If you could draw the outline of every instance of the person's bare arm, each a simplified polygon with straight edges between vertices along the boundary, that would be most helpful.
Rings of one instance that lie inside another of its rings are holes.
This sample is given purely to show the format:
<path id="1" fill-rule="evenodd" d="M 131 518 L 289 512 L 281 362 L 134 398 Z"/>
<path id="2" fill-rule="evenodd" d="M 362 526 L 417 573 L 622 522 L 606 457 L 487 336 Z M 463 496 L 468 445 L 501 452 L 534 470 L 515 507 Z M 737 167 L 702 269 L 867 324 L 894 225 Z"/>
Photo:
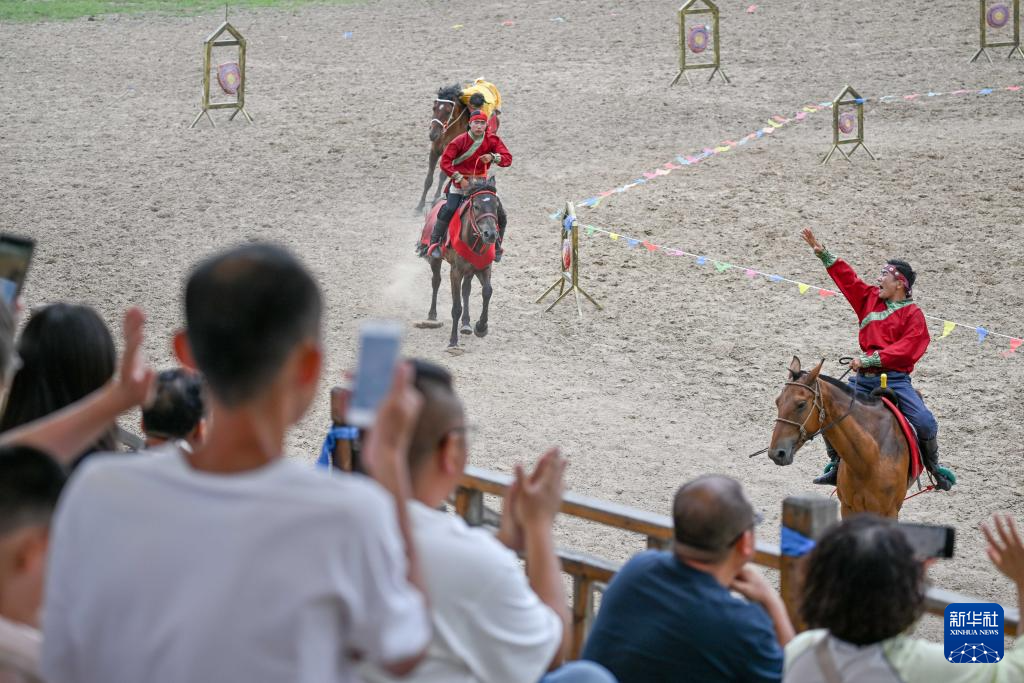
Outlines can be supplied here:
<path id="1" fill-rule="evenodd" d="M 366 439 L 363 455 L 366 472 L 391 493 L 394 500 L 397 520 L 407 559 L 408 570 L 407 579 L 423 596 L 429 610 L 428 596 L 417 554 L 407 507 L 411 494 L 411 485 L 407 457 L 413 431 L 422 406 L 423 398 L 413 385 L 413 367 L 404 361 L 396 369 L 391 391 L 379 407 L 376 420 Z M 395 676 L 404 676 L 413 670 L 426 655 L 427 644 L 420 652 L 401 661 L 381 663 L 383 669 Z"/>
<path id="2" fill-rule="evenodd" d="M 774 591 L 761 574 L 748 565 L 743 567 L 729 588 L 735 590 L 749 600 L 762 606 L 772 620 L 780 646 L 784 647 L 795 635 L 795 631 L 784 604 L 780 596 Z"/>
<path id="3" fill-rule="evenodd" d="M 526 561 L 526 572 L 530 586 L 544 604 L 553 609 L 562 621 L 562 640 L 548 669 L 557 668 L 567 656 L 572 637 L 571 618 L 562 581 L 560 564 L 556 553 L 553 535 L 553 523 L 561 507 L 563 488 L 563 475 L 567 461 L 561 457 L 556 447 L 543 454 L 531 475 L 526 477 L 521 466 L 517 464 L 515 474 L 518 484 L 518 497 L 514 511 L 523 533 Z"/>
<path id="4" fill-rule="evenodd" d="M 141 310 L 133 307 L 125 312 L 123 325 L 124 349 L 118 376 L 103 387 L 61 410 L 1 434 L 0 445 L 27 445 L 47 453 L 67 466 L 76 456 L 84 451 L 112 426 L 119 415 L 146 402 L 152 390 L 155 374 L 145 362 L 142 353 L 143 331 L 145 317 Z"/>

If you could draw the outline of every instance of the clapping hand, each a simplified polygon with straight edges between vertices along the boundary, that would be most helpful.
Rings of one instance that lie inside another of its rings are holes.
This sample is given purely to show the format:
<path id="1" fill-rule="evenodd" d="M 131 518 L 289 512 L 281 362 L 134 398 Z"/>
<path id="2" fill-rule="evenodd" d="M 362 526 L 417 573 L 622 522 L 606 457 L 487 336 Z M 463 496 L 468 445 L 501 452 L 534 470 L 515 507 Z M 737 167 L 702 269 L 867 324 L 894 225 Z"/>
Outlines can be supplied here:
<path id="1" fill-rule="evenodd" d="M 518 524 L 525 527 L 537 524 L 551 526 L 560 509 L 564 487 L 563 476 L 568 461 L 561 456 L 558 447 L 547 450 L 538 461 L 532 473 L 526 477 L 522 465 L 516 465 L 515 472 L 516 482 L 519 486 L 518 499 L 513 513 Z"/>

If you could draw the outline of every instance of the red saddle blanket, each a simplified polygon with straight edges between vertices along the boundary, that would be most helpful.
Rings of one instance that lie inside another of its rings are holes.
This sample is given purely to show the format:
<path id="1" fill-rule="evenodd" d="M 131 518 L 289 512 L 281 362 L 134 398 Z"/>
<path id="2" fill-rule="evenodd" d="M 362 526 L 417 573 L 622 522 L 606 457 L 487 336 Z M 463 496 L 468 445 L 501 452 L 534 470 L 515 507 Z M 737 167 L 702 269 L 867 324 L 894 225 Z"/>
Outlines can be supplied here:
<path id="1" fill-rule="evenodd" d="M 923 463 L 916 432 L 896 405 L 884 396 L 880 396 L 880 398 L 885 405 L 895 416 L 908 443 L 910 450 L 910 456 L 908 477 L 908 481 L 912 481 L 918 478 L 923 471 Z"/>
<path id="2" fill-rule="evenodd" d="M 453 216 L 449 224 L 447 234 L 441 242 L 442 256 L 450 248 L 454 249 L 456 253 L 478 270 L 486 269 L 494 260 L 495 254 L 495 244 L 489 244 L 483 253 L 474 252 L 466 243 L 461 240 L 461 216 L 470 207 L 467 200 Z M 430 237 L 440 209 L 444 205 L 444 200 L 439 200 L 432 208 L 427 217 L 421 235 L 421 243 L 429 246 Z"/>

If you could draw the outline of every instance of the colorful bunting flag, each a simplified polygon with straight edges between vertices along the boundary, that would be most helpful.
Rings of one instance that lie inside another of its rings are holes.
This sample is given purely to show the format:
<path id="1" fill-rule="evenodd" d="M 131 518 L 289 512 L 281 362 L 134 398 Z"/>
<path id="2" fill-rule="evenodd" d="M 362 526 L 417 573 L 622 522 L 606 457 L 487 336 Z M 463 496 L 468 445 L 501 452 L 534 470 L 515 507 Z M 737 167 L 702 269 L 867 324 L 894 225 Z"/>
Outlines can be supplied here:
<path id="1" fill-rule="evenodd" d="M 798 283 L 798 287 L 800 294 L 804 294 L 810 289 L 810 285 L 802 283 Z"/>
<path id="2" fill-rule="evenodd" d="M 728 269 L 732 267 L 731 264 L 716 261 L 712 262 L 718 272 L 723 272 Z"/>
<path id="3" fill-rule="evenodd" d="M 953 321 L 943 321 L 943 329 L 940 338 L 943 338 L 947 336 L 955 329 L 956 325 Z"/>
<path id="4" fill-rule="evenodd" d="M 983 342 L 988 334 L 988 330 L 980 326 L 975 329 L 978 335 L 978 342 L 979 344 Z"/>

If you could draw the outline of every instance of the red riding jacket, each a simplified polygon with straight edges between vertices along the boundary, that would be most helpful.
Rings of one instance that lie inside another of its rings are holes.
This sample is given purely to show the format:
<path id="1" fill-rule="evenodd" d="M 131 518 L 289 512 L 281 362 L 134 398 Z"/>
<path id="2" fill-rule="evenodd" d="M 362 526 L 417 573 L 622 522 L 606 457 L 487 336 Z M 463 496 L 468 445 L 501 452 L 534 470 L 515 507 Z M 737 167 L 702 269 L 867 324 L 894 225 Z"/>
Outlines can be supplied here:
<path id="1" fill-rule="evenodd" d="M 464 176 L 486 176 L 490 165 L 478 161 L 479 157 L 485 154 L 500 154 L 500 160 L 496 164 L 501 167 L 509 167 L 512 162 L 512 156 L 503 142 L 498 136 L 485 132 L 483 140 L 474 152 L 456 165 L 454 162 L 472 148 L 476 141 L 467 132 L 460 135 L 449 143 L 442 154 L 440 165 L 443 172 L 450 177 L 458 173 Z"/>
<path id="2" fill-rule="evenodd" d="M 911 374 L 915 365 L 924 354 L 931 340 L 923 312 L 911 299 L 898 302 L 889 302 L 878 297 L 878 288 L 862 281 L 848 263 L 823 251 L 822 260 L 827 264 L 827 271 L 855 312 L 860 323 L 859 342 L 865 357 L 861 359 L 867 369 L 872 367 Z"/>

